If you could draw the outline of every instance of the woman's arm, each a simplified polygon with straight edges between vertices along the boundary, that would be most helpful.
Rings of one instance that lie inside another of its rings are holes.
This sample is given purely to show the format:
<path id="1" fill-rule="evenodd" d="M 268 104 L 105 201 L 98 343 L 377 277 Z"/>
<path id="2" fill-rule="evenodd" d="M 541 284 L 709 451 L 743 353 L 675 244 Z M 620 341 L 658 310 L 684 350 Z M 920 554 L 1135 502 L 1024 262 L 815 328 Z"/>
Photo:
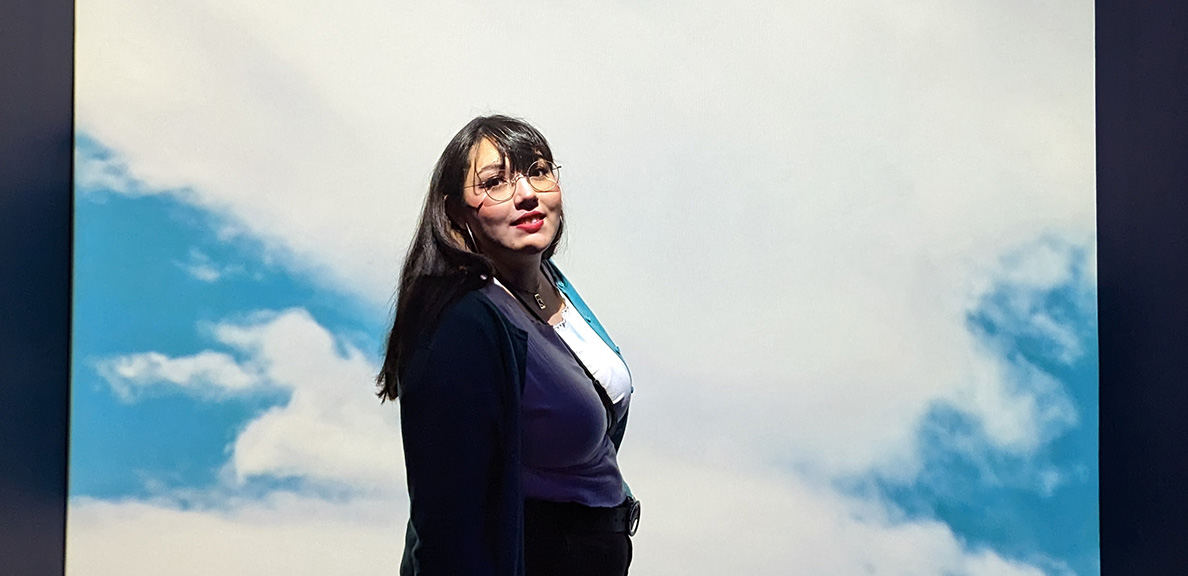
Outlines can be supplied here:
<path id="1" fill-rule="evenodd" d="M 495 310 L 473 293 L 446 310 L 430 343 L 416 351 L 401 382 L 401 424 L 411 505 L 410 550 L 406 550 L 406 562 L 411 562 L 414 575 L 487 575 L 510 576 L 522 573 L 522 518 L 519 479 L 518 394 L 515 340 Z"/>

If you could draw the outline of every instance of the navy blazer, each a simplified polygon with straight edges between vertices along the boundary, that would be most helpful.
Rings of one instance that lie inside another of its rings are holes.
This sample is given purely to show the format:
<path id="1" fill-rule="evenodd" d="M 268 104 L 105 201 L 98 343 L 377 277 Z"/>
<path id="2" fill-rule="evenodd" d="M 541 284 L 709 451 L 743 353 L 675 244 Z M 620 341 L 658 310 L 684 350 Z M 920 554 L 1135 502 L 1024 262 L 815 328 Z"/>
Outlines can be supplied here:
<path id="1" fill-rule="evenodd" d="M 400 575 L 518 576 L 523 574 L 523 500 L 520 484 L 520 397 L 524 381 L 527 350 L 527 334 L 509 323 L 485 296 L 473 290 L 445 310 L 431 337 L 416 349 L 401 380 L 400 403 L 401 427 L 411 508 Z"/>
<path id="2" fill-rule="evenodd" d="M 401 427 L 410 500 L 410 512 L 400 576 L 523 576 L 523 499 L 520 482 L 520 400 L 525 378 L 528 334 L 510 323 L 486 296 L 476 289 L 445 309 L 434 331 L 414 350 L 401 381 L 400 402 Z M 549 262 L 563 292 L 617 354 L 618 350 L 570 284 Z M 625 425 L 625 416 L 612 432 L 612 440 L 618 448 Z"/>

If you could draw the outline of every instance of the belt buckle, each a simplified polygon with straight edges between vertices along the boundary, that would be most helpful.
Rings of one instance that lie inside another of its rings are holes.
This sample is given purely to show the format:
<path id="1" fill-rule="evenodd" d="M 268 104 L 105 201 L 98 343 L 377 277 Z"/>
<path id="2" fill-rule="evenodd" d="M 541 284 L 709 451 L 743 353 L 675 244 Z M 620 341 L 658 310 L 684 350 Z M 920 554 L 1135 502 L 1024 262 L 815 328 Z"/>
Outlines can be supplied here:
<path id="1" fill-rule="evenodd" d="M 638 500 L 629 497 L 628 502 L 627 529 L 628 536 L 634 536 L 639 526 L 641 506 Z"/>

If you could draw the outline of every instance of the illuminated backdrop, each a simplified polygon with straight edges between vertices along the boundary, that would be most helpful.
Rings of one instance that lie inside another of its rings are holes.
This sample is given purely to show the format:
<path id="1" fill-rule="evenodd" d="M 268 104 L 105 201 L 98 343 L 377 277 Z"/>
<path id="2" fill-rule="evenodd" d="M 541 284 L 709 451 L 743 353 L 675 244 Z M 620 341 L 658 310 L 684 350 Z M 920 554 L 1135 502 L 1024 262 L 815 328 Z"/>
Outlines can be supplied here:
<path id="1" fill-rule="evenodd" d="M 614 3 L 594 9 L 545 3 L 260 2 L 157 3 L 132 0 L 88 0 L 77 2 L 75 356 L 67 574 L 389 574 L 398 566 L 407 511 L 396 407 L 378 405 L 372 387 L 403 249 L 411 237 L 433 162 L 453 133 L 474 115 L 496 112 L 522 116 L 542 128 L 564 167 L 568 238 L 558 261 L 623 349 L 636 381 L 632 417 L 619 462 L 644 506 L 633 574 L 1097 574 L 1097 413 L 1093 127 L 1093 4 L 1086 3 L 878 2 L 710 4 Z"/>

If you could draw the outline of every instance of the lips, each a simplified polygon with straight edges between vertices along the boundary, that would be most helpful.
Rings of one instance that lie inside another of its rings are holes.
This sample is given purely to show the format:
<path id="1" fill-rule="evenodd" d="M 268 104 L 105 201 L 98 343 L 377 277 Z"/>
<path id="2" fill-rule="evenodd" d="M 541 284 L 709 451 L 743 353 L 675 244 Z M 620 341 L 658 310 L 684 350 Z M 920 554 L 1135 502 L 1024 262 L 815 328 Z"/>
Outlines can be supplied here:
<path id="1" fill-rule="evenodd" d="M 519 226 L 527 224 L 534 224 L 543 220 L 544 215 L 536 211 L 532 211 L 512 222 L 512 226 Z"/>
<path id="2" fill-rule="evenodd" d="M 526 234 L 534 234 L 538 232 L 543 228 L 544 220 L 544 216 L 539 212 L 534 211 L 526 214 L 513 222 L 512 226 Z"/>

